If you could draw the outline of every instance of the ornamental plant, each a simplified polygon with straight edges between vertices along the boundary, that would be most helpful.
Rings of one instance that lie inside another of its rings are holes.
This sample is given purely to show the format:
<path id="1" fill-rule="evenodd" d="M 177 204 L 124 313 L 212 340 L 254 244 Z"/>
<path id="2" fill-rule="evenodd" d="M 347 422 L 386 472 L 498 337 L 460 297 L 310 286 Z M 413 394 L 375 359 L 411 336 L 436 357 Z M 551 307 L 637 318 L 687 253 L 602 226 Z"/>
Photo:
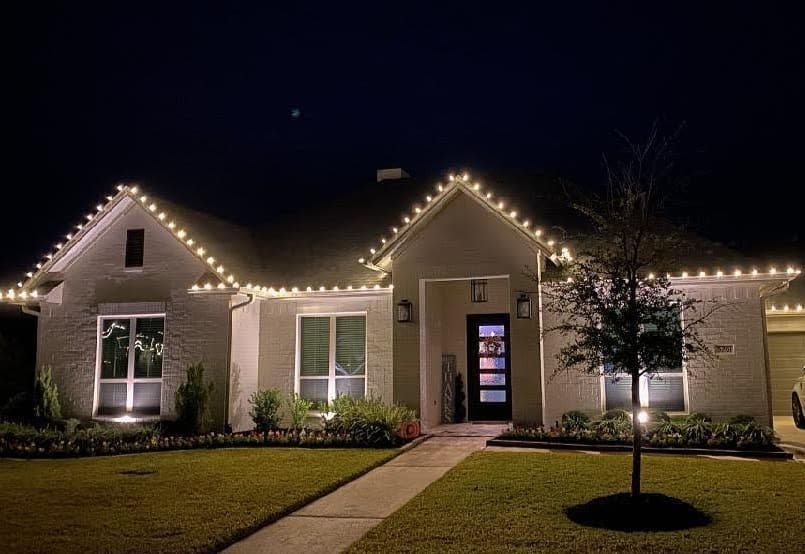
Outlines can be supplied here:
<path id="1" fill-rule="evenodd" d="M 641 409 L 640 382 L 670 368 L 682 367 L 683 362 L 693 356 L 700 359 L 711 352 L 697 331 L 713 310 L 702 301 L 674 288 L 665 273 L 677 269 L 679 251 L 688 247 L 683 234 L 661 216 L 675 183 L 672 174 L 672 138 L 661 137 L 655 127 L 643 145 L 625 139 L 626 156 L 614 164 L 606 163 L 607 180 L 605 193 L 599 194 L 568 191 L 568 202 L 588 224 L 585 232 L 574 238 L 581 247 L 573 260 L 568 253 L 561 257 L 557 271 L 546 268 L 543 290 L 546 309 L 558 322 L 545 330 L 560 335 L 566 340 L 556 356 L 557 372 L 575 371 L 616 380 L 625 379 L 630 382 L 630 393 L 632 449 L 631 497 L 640 496 L 642 425 L 639 420 Z M 607 423 L 609 436 L 616 436 L 615 424 Z M 681 313 L 685 315 L 685 325 L 680 325 Z"/>
<path id="2" fill-rule="evenodd" d="M 51 422 L 61 419 L 61 410 L 59 398 L 58 388 L 52 376 L 52 368 L 48 365 L 42 367 L 36 378 L 34 389 L 34 416 L 37 420 L 45 422 Z"/>
<path id="3" fill-rule="evenodd" d="M 251 407 L 249 413 L 255 425 L 256 430 L 265 433 L 278 428 L 280 416 L 279 411 L 282 404 L 282 393 L 277 389 L 268 389 L 266 390 L 257 390 L 251 395 L 248 401 Z"/>
<path id="4" fill-rule="evenodd" d="M 178 387 L 175 393 L 175 404 L 177 419 L 177 425 L 182 432 L 190 434 L 204 433 L 208 430 L 211 420 L 209 410 L 210 398 L 214 389 L 213 383 L 204 384 L 204 367 L 202 363 L 189 366 L 186 371 L 186 381 Z"/>
<path id="5" fill-rule="evenodd" d="M 298 430 L 303 429 L 309 411 L 313 405 L 313 401 L 305 399 L 294 393 L 287 398 L 286 403 L 293 429 Z"/>

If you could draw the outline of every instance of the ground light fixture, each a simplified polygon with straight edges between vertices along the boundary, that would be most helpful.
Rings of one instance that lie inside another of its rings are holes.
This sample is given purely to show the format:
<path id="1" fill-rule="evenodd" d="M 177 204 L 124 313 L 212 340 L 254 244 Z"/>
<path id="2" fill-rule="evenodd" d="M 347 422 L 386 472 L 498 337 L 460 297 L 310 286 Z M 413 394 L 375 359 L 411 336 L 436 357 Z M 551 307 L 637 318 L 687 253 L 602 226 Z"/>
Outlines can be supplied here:
<path id="1" fill-rule="evenodd" d="M 643 410 L 641 410 L 638 414 L 638 421 L 642 424 L 646 424 L 649 420 L 649 416 L 647 412 Z"/>

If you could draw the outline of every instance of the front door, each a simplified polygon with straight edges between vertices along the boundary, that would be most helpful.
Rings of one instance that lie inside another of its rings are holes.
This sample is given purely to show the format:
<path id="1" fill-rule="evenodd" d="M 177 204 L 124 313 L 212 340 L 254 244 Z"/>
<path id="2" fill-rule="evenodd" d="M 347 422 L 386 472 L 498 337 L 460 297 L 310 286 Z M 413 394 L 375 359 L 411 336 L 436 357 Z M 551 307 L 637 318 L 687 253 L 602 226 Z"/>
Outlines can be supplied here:
<path id="1" fill-rule="evenodd" d="M 472 421 L 509 421 L 511 417 L 511 382 L 509 320 L 509 314 L 467 315 L 467 359 L 468 381 L 468 419 Z"/>

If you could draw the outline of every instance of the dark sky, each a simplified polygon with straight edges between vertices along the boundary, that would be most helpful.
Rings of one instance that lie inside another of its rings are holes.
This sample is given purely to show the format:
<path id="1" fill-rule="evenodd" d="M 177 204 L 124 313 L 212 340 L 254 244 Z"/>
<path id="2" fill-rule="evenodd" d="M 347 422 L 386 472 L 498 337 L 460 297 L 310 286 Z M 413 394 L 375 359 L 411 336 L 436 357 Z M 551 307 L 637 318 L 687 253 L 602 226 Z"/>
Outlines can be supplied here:
<path id="1" fill-rule="evenodd" d="M 424 10 L 407 1 L 351 10 L 343 1 L 292 9 L 287 2 L 186 4 L 163 2 L 154 8 L 142 3 L 29 2 L 4 13 L 5 179 L 0 233 L 6 238 L 1 269 L 25 270 L 121 179 L 140 181 L 156 193 L 224 217 L 256 224 L 314 194 L 330 194 L 371 179 L 379 166 L 403 166 L 414 175 L 438 177 L 451 167 L 491 172 L 544 170 L 594 185 L 602 179 L 601 154 L 618 150 L 616 129 L 640 139 L 657 119 L 669 128 L 686 122 L 678 147 L 680 173 L 688 179 L 685 217 L 701 232 L 752 252 L 771 251 L 804 259 L 802 165 L 805 158 L 805 18 L 794 3 L 538 3 L 525 7 L 488 2 L 482 9 L 467 2 Z"/>

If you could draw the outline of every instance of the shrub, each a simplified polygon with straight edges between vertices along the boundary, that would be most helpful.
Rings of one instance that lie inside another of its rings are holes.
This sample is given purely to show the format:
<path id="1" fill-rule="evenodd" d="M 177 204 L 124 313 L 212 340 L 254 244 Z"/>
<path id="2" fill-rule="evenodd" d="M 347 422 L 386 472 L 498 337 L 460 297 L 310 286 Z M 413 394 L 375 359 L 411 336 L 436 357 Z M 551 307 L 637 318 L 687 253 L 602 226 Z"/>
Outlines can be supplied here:
<path id="1" fill-rule="evenodd" d="M 210 398 L 215 386 L 211 383 L 204 385 L 204 368 L 202 363 L 197 364 L 189 366 L 186 371 L 186 381 L 178 387 L 175 393 L 175 405 L 177 417 L 177 425 L 184 433 L 196 434 L 205 432 L 210 424 L 209 405 Z"/>
<path id="2" fill-rule="evenodd" d="M 697 422 L 708 422 L 708 423 L 712 421 L 710 417 L 705 414 L 698 412 L 693 412 L 688 415 L 684 417 L 684 422 L 687 424 Z"/>
<path id="3" fill-rule="evenodd" d="M 561 420 L 561 429 L 565 432 L 575 432 L 587 429 L 590 421 L 589 417 L 586 413 L 576 410 L 570 411 L 563 414 Z"/>
<path id="4" fill-rule="evenodd" d="M 34 426 L 0 422 L 0 456 L 9 456 L 31 458 L 81 457 L 168 450 L 206 448 L 274 446 L 294 446 L 311 448 L 330 447 L 355 447 L 355 441 L 349 435 L 337 435 L 322 431 L 270 431 L 265 435 L 256 432 L 233 434 L 214 433 L 190 436 L 175 436 L 161 435 L 155 426 L 131 424 L 124 426 L 83 422 L 72 435 L 50 428 L 39 429 Z"/>
<path id="5" fill-rule="evenodd" d="M 649 421 L 653 423 L 659 423 L 670 422 L 671 420 L 670 416 L 664 411 L 660 410 L 648 409 L 646 411 L 649 417 Z"/>
<path id="6" fill-rule="evenodd" d="M 618 440 L 625 440 L 631 436 L 632 429 L 631 420 L 627 417 L 611 417 L 601 419 L 593 424 L 592 429 L 603 439 L 607 441 Z"/>
<path id="7" fill-rule="evenodd" d="M 50 366 L 44 366 L 37 375 L 34 388 L 34 407 L 33 414 L 36 419 L 44 421 L 53 421 L 61 418 L 61 410 L 58 395 L 58 389 L 52 377 L 52 370 Z"/>
<path id="8" fill-rule="evenodd" d="M 752 422 L 745 425 L 742 430 L 737 439 L 736 446 L 742 449 L 765 449 L 771 447 L 777 439 L 776 433 L 771 428 Z"/>
<path id="9" fill-rule="evenodd" d="M 403 441 L 398 433 L 403 422 L 415 420 L 416 416 L 413 410 L 398 404 L 387 404 L 374 397 L 356 399 L 343 395 L 334 400 L 330 407 L 333 417 L 325 422 L 325 429 L 338 434 L 349 434 L 358 445 L 374 447 L 391 446 L 399 444 Z"/>
<path id="10" fill-rule="evenodd" d="M 630 412 L 624 409 L 617 408 L 619 409 L 612 409 L 605 412 L 601 419 L 604 420 L 622 420 L 631 421 L 631 417 Z"/>
<path id="11" fill-rule="evenodd" d="M 304 426 L 305 420 L 309 411 L 313 405 L 312 401 L 302 398 L 297 394 L 291 394 L 287 400 L 287 405 L 292 424 L 292 429 L 302 429 Z"/>
<path id="12" fill-rule="evenodd" d="M 282 394 L 278 389 L 257 390 L 249 397 L 249 403 L 251 406 L 249 413 L 254 423 L 257 430 L 265 433 L 278 427 L 279 419 L 279 410 L 282 403 Z"/>
<path id="13" fill-rule="evenodd" d="M 712 426 L 709 419 L 702 414 L 694 413 L 686 417 L 682 427 L 682 433 L 686 441 L 689 446 L 703 446 L 708 442 L 712 434 Z"/>

